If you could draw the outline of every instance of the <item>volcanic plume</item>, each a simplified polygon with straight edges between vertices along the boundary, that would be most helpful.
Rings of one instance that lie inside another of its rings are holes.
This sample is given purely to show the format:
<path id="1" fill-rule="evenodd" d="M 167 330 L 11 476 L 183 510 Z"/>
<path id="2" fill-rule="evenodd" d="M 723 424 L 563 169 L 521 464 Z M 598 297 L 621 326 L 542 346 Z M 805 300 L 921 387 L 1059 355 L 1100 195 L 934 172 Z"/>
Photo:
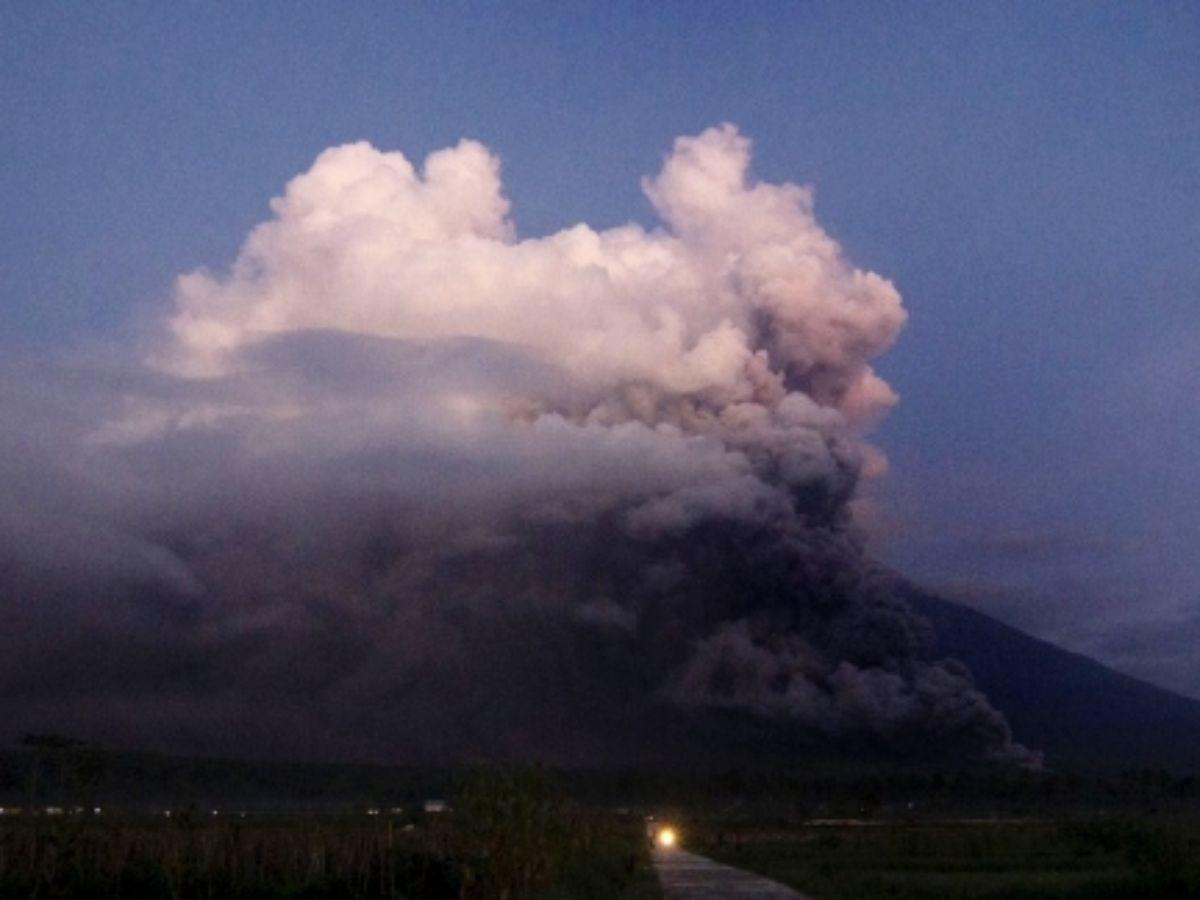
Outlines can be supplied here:
<path id="1" fill-rule="evenodd" d="M 518 238 L 493 154 L 471 140 L 431 154 L 418 169 L 402 155 L 359 143 L 328 149 L 278 197 L 227 273 L 181 276 L 161 335 L 139 360 L 12 369 L 0 413 L 27 436 L 0 440 L 4 493 L 18 512 L 5 517 L 1 582 L 24 618 L 25 636 L 1 649 L 17 687 L 5 703 L 28 725 L 53 714 L 83 730 L 193 748 L 386 759 L 447 759 L 478 752 L 578 761 L 637 760 L 653 746 L 746 749 L 836 743 L 1028 760 L 960 663 L 930 658 L 931 633 L 865 557 L 850 508 L 861 476 L 883 464 L 863 432 L 897 397 L 869 366 L 904 325 L 901 297 L 886 279 L 854 268 L 815 220 L 810 189 L 752 179 L 749 142 L 727 124 L 675 142 L 659 173 L 642 184 L 662 227 L 572 228 L 541 238 Z M 66 654 L 34 664 L 49 674 L 21 681 L 36 649 L 56 640 Z"/>

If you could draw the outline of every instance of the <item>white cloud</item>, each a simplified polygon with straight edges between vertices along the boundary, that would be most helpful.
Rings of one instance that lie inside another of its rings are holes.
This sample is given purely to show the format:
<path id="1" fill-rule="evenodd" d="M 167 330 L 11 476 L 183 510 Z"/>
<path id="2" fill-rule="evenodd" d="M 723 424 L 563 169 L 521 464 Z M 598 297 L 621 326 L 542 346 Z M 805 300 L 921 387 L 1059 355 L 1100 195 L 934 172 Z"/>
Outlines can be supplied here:
<path id="1" fill-rule="evenodd" d="M 515 344 L 560 368 L 581 384 L 604 392 L 632 384 L 724 405 L 736 401 L 776 402 L 787 390 L 799 390 L 859 421 L 895 400 L 890 391 L 870 370 L 867 361 L 890 343 L 905 319 L 899 296 L 887 280 L 852 268 L 814 218 L 807 188 L 754 182 L 748 175 L 750 143 L 728 124 L 678 141 L 659 174 L 643 184 L 666 226 L 650 233 L 633 224 L 598 232 L 583 223 L 543 238 L 515 239 L 500 181 L 498 160 L 480 144 L 467 141 L 429 156 L 419 172 L 403 155 L 358 143 L 327 150 L 272 203 L 274 218 L 255 228 L 227 276 L 195 272 L 179 278 L 170 325 L 175 341 L 159 355 L 159 363 L 196 376 L 229 371 L 237 351 L 279 333 L 322 328 L 415 341 L 470 337 Z"/>

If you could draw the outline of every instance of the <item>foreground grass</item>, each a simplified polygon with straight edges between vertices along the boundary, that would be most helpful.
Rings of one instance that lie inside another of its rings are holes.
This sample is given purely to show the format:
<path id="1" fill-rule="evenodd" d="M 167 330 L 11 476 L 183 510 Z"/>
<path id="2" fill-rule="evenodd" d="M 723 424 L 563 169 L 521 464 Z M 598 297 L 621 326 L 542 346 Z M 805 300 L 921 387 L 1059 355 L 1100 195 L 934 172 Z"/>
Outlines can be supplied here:
<path id="1" fill-rule="evenodd" d="M 894 822 L 807 825 L 783 829 L 714 829 L 698 836 L 696 849 L 729 864 L 752 870 L 801 889 L 818 900 L 1016 900 L 1151 898 L 1200 897 L 1200 823 L 1194 820 L 1126 821 Z"/>
<path id="2" fill-rule="evenodd" d="M 651 900 L 660 897 L 641 822 L 566 802 L 539 772 L 489 770 L 473 774 L 460 787 L 452 812 L 408 821 L 388 816 L 218 818 L 191 813 L 170 818 L 104 817 L 10 818 L 0 822 L 0 898 L 136 898 L 181 900 L 294 898 L 306 900 L 366 900 L 370 898 L 426 898 L 432 900 Z"/>
<path id="3" fill-rule="evenodd" d="M 85 823 L 9 822 L 0 827 L 0 898 L 233 898 L 239 900 L 278 898 L 519 898 L 534 900 L 651 900 L 659 896 L 639 826 L 590 813 L 570 818 L 578 837 L 547 857 L 510 856 L 502 871 L 491 867 L 494 857 L 477 855 L 448 821 L 405 831 L 384 825 L 363 825 L 360 820 L 291 818 L 253 824 L 215 823 L 185 824 L 131 820 Z"/>

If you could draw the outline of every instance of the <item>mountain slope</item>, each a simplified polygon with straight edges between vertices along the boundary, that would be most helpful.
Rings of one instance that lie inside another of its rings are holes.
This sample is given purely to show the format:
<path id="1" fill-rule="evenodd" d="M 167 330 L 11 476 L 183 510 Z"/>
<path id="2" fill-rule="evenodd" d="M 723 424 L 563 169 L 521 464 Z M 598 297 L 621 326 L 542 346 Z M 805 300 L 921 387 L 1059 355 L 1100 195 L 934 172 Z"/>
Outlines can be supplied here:
<path id="1" fill-rule="evenodd" d="M 1034 637 L 965 606 L 908 586 L 905 599 L 936 628 L 936 654 L 957 658 L 969 666 L 979 687 L 1008 718 L 1018 741 L 1046 752 L 1048 762 L 1101 768 L 1152 767 L 1193 770 L 1200 768 L 1200 702 L 1171 692 L 1107 668 L 1093 660 Z"/>

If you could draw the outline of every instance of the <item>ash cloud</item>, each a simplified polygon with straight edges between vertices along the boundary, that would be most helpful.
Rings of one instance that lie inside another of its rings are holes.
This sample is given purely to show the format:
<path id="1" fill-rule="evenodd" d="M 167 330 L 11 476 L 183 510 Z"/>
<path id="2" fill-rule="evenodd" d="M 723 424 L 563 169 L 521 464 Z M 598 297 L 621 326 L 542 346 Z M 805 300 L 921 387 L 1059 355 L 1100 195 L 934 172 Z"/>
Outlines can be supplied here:
<path id="1" fill-rule="evenodd" d="M 808 188 L 757 182 L 749 175 L 750 143 L 728 124 L 677 141 L 658 174 L 643 183 L 663 227 L 573 228 L 542 238 L 518 238 L 492 153 L 470 140 L 433 154 L 420 166 L 362 143 L 327 150 L 272 203 L 273 217 L 253 230 L 228 273 L 181 276 L 162 335 L 141 359 L 9 364 L 0 396 L 0 492 L 10 513 L 0 519 L 0 596 L 23 626 L 0 640 L 9 727 L 43 730 L 48 719 L 105 740 L 209 751 L 436 761 L 481 752 L 587 762 L 826 743 L 914 749 L 935 740 L 944 752 L 1019 762 L 1031 759 L 957 662 L 931 659 L 929 630 L 864 556 L 849 510 L 861 476 L 882 467 L 863 430 L 897 398 L 869 365 L 894 339 L 906 315 L 891 283 L 853 267 L 815 220 Z"/>

